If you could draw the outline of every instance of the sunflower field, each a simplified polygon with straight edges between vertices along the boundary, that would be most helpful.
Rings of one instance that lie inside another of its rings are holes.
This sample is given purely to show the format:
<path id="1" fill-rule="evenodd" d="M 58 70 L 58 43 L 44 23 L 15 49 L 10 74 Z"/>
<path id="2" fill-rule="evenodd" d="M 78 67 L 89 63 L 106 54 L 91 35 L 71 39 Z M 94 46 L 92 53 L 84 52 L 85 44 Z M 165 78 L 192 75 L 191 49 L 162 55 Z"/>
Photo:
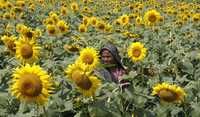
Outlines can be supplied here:
<path id="1" fill-rule="evenodd" d="M 0 0 L 0 117 L 200 117 L 200 29 L 200 0 Z M 123 64 L 129 72 L 121 77 L 130 83 L 127 88 L 122 88 L 120 84 L 112 82 L 105 82 L 101 76 L 94 73 L 94 70 L 103 66 L 99 57 L 99 52 L 102 46 L 110 42 L 117 47 Z"/>

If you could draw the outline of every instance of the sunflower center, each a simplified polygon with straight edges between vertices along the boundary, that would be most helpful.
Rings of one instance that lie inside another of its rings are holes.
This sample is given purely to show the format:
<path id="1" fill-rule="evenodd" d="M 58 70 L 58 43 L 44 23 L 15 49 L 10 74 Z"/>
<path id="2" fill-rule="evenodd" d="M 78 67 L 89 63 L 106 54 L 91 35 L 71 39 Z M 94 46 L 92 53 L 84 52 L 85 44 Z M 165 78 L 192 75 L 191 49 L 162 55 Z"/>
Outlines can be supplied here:
<path id="1" fill-rule="evenodd" d="M 64 27 L 66 26 L 59 26 L 59 29 L 63 32 L 64 32 L 66 28 Z"/>
<path id="2" fill-rule="evenodd" d="M 86 32 L 86 28 L 85 27 L 81 27 L 80 30 L 80 32 Z"/>
<path id="3" fill-rule="evenodd" d="M 148 17 L 148 20 L 153 23 L 154 22 L 155 22 L 157 18 L 156 15 L 152 14 Z"/>
<path id="4" fill-rule="evenodd" d="M 28 58 L 27 59 L 32 57 L 33 53 L 33 51 L 32 46 L 28 44 L 24 44 L 21 48 L 21 54 L 24 58 Z"/>
<path id="5" fill-rule="evenodd" d="M 92 64 L 94 60 L 94 58 L 90 55 L 89 54 L 84 56 L 83 57 L 83 62 L 87 64 Z"/>
<path id="6" fill-rule="evenodd" d="M 100 23 L 98 27 L 100 28 L 98 29 L 104 30 L 105 29 L 105 25 L 101 23 Z"/>
<path id="7" fill-rule="evenodd" d="M 141 54 L 141 50 L 139 49 L 134 49 L 132 52 L 133 56 L 135 57 L 139 57 Z"/>
<path id="8" fill-rule="evenodd" d="M 176 100 L 177 96 L 174 92 L 167 90 L 161 90 L 158 95 L 159 95 L 159 97 L 165 101 L 170 102 L 172 102 Z"/>
<path id="9" fill-rule="evenodd" d="M 32 38 L 33 37 L 33 33 L 30 31 L 28 31 L 25 35 L 27 36 L 25 37 Z"/>
<path id="10" fill-rule="evenodd" d="M 42 83 L 38 76 L 36 74 L 28 73 L 23 75 L 22 76 L 20 80 L 21 81 L 20 84 L 20 90 L 22 94 L 23 95 L 31 97 L 35 97 L 40 95 L 42 91 Z"/>
<path id="11" fill-rule="evenodd" d="M 75 81 L 75 82 L 77 85 L 78 86 L 83 89 L 88 90 L 91 88 L 92 84 L 92 82 L 88 79 L 89 78 L 85 76 L 83 77 L 79 80 Z"/>

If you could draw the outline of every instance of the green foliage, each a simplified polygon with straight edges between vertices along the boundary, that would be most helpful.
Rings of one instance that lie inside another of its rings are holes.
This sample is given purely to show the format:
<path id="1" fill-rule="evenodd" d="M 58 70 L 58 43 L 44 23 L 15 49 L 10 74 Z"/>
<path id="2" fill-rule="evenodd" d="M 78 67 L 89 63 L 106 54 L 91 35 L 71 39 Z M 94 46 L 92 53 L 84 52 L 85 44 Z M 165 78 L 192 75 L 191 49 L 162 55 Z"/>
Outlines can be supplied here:
<path id="1" fill-rule="evenodd" d="M 9 53 L 2 41 L 0 39 L 0 117 L 28 117 L 37 116 L 60 117 L 64 116 L 87 117 L 130 117 L 134 114 L 134 117 L 200 117 L 200 79 L 200 57 L 198 57 L 200 42 L 200 24 L 189 21 L 179 28 L 174 24 L 174 20 L 177 20 L 176 17 L 166 15 L 162 12 L 161 14 L 165 17 L 165 21 L 158 26 L 150 27 L 137 27 L 133 22 L 128 26 L 121 27 L 116 25 L 111 33 L 94 30 L 94 27 L 89 27 L 87 33 L 80 33 L 77 28 L 81 21 L 83 15 L 91 16 L 95 16 L 101 19 L 109 15 L 109 19 L 104 21 L 111 24 L 120 16 L 124 14 L 130 14 L 133 12 L 127 7 L 129 3 L 133 3 L 133 0 L 127 0 L 127 2 L 117 2 L 120 7 L 117 12 L 113 12 L 117 9 L 113 3 L 118 0 L 94 0 L 94 2 L 86 4 L 93 9 L 94 13 L 92 15 L 79 12 L 75 13 L 70 10 L 67 16 L 60 16 L 60 18 L 66 21 L 69 25 L 69 32 L 62 34 L 64 35 L 51 36 L 45 31 L 45 27 L 42 23 L 44 19 L 48 17 L 48 12 L 53 11 L 58 12 L 61 5 L 61 1 L 53 3 L 47 0 L 46 7 L 42 7 L 39 3 L 35 2 L 36 8 L 34 12 L 29 11 L 28 8 L 24 8 L 22 19 L 15 19 L 6 20 L 4 19 L 0 21 L 0 35 L 10 34 L 18 36 L 15 28 L 8 32 L 5 31 L 5 26 L 9 23 L 15 26 L 20 23 L 33 28 L 40 28 L 44 34 L 37 40 L 42 48 L 40 60 L 36 63 L 46 70 L 53 78 L 55 90 L 46 105 L 41 107 L 37 105 L 27 105 L 21 102 L 14 97 L 10 95 L 9 86 L 12 76 L 12 72 L 16 67 L 20 66 L 20 62 L 16 60 L 15 56 Z M 78 56 L 78 52 L 68 52 L 64 49 L 64 45 L 69 45 L 73 44 L 78 45 L 82 48 L 90 46 L 100 49 L 105 43 L 112 43 L 116 45 L 122 58 L 122 61 L 130 72 L 122 77 L 130 82 L 130 86 L 126 89 L 122 89 L 118 84 L 112 83 L 103 83 L 101 87 L 97 91 L 95 97 L 84 97 L 77 91 L 75 87 L 66 77 L 64 71 L 69 64 L 73 63 Z M 184 88 L 187 94 L 183 103 L 167 103 L 160 101 L 159 97 L 155 97 L 151 96 L 152 88 L 154 85 L 162 82 L 168 82 L 172 84 L 176 84 Z M 127 49 L 130 44 L 137 41 L 142 42 L 148 50 L 148 54 L 144 60 L 138 63 L 134 63 L 127 57 Z M 123 35 L 125 31 L 140 35 L 140 38 L 130 38 Z M 163 8 L 152 5 L 146 7 L 141 11 L 141 15 L 150 8 L 156 8 L 160 10 Z M 79 0 L 77 2 L 81 9 L 86 5 Z M 0 8 L 0 14 L 6 13 L 5 9 Z M 67 6 L 69 10 L 71 1 L 67 0 Z M 189 2 L 197 3 L 199 1 L 191 0 L 185 0 Z"/>

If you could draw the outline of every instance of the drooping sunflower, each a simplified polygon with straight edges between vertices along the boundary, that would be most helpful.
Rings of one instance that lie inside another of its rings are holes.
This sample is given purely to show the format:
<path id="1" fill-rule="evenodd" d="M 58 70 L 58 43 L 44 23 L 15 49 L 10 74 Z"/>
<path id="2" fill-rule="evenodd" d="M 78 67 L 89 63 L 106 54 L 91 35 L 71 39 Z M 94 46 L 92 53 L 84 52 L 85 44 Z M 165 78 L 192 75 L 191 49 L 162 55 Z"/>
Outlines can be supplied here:
<path id="1" fill-rule="evenodd" d="M 153 25 L 158 22 L 161 16 L 159 12 L 155 10 L 150 10 L 146 12 L 144 16 L 144 20 L 146 25 Z"/>
<path id="2" fill-rule="evenodd" d="M 147 53 L 147 50 L 142 43 L 138 42 L 135 42 L 131 44 L 128 49 L 128 55 L 132 60 L 133 62 L 137 62 L 143 60 Z"/>
<path id="3" fill-rule="evenodd" d="M 75 85 L 76 83 L 78 90 L 85 96 L 89 96 L 87 97 L 91 96 L 94 96 L 96 91 L 100 86 L 101 85 L 101 81 L 95 76 L 90 76 L 84 75 L 83 77 L 78 80 L 75 81 Z"/>
<path id="4" fill-rule="evenodd" d="M 51 79 L 47 72 L 43 70 L 40 66 L 36 65 L 32 65 L 26 64 L 26 65 L 19 67 L 14 70 L 12 81 L 10 88 L 11 94 L 21 101 L 23 102 L 30 103 L 36 103 L 41 105 L 45 104 L 48 100 L 48 98 L 53 90 Z"/>
<path id="5" fill-rule="evenodd" d="M 180 87 L 175 85 L 171 85 L 167 83 L 163 82 L 165 83 L 155 85 L 153 88 L 152 95 L 157 95 L 161 98 L 160 99 L 166 102 L 179 102 L 183 101 L 184 97 L 185 95 L 186 97 L 186 94 L 184 90 Z"/>
<path id="6" fill-rule="evenodd" d="M 70 53 L 73 52 L 78 52 L 80 50 L 80 46 L 75 44 L 70 44 L 72 45 L 66 44 L 64 46 L 64 50 L 65 50 Z"/>
<path id="7" fill-rule="evenodd" d="M 23 38 L 21 37 L 20 39 L 15 42 L 16 46 L 16 58 L 20 60 L 21 61 L 23 62 L 21 63 L 31 63 L 35 62 L 38 58 L 40 53 L 40 48 L 33 40 L 29 40 L 25 38 Z"/>
<path id="8" fill-rule="evenodd" d="M 7 36 L 5 35 L 1 38 L 3 42 L 7 48 L 11 53 L 15 53 L 16 51 L 15 46 L 16 48 L 15 40 L 16 42 L 16 37 L 12 35 L 13 36 Z"/>
<path id="9" fill-rule="evenodd" d="M 98 52 L 93 48 L 92 47 L 89 47 L 85 48 L 80 51 L 80 55 L 78 59 L 77 58 L 77 62 L 80 62 L 86 65 L 89 69 L 93 69 L 94 68 L 98 65 L 100 61 L 98 56 Z"/>

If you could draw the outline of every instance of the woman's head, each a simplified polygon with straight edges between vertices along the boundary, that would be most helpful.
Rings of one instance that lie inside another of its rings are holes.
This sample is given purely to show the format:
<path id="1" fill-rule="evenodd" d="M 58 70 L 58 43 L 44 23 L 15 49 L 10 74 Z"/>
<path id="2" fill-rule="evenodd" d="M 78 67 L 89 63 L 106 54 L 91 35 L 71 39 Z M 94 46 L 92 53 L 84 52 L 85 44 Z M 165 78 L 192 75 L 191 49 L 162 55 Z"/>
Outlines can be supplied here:
<path id="1" fill-rule="evenodd" d="M 114 45 L 110 44 L 106 44 L 108 45 L 105 45 L 101 48 L 100 53 L 101 60 L 103 64 L 112 65 L 110 64 L 115 64 L 119 67 L 122 67 L 123 68 L 121 61 L 121 59 L 119 55 L 119 53 L 117 49 Z"/>
<path id="2" fill-rule="evenodd" d="M 103 49 L 101 53 L 101 59 L 104 64 L 114 64 L 115 62 L 115 61 L 112 55 L 109 50 L 105 49 Z"/>

